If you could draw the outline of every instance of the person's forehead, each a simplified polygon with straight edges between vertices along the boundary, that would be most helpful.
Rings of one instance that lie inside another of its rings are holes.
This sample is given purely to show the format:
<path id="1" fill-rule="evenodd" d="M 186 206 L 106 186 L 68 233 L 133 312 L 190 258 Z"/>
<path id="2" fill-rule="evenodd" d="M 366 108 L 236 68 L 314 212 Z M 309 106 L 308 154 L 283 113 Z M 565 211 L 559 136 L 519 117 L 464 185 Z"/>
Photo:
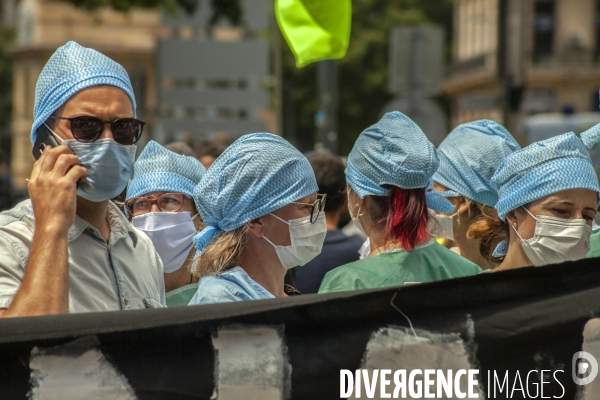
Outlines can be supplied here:
<path id="1" fill-rule="evenodd" d="M 585 207 L 597 208 L 598 194 L 592 190 L 586 189 L 569 189 L 549 195 L 535 202 L 538 205 L 548 205 L 559 204 L 584 208 Z"/>
<path id="2" fill-rule="evenodd" d="M 171 192 L 163 191 L 156 191 L 154 192 L 150 192 L 142 195 L 140 196 L 149 197 L 155 197 L 159 196 L 163 194 L 169 193 Z"/>
<path id="3" fill-rule="evenodd" d="M 313 203 L 317 198 L 317 193 L 314 193 L 301 199 L 295 201 L 295 203 Z"/>
<path id="4" fill-rule="evenodd" d="M 133 106 L 131 100 L 124 90 L 114 86 L 104 85 L 100 85 L 83 89 L 76 93 L 65 102 L 57 111 L 62 111 L 66 113 L 88 113 L 93 114 L 98 112 L 114 114 L 125 117 L 129 117 L 133 115 Z"/>

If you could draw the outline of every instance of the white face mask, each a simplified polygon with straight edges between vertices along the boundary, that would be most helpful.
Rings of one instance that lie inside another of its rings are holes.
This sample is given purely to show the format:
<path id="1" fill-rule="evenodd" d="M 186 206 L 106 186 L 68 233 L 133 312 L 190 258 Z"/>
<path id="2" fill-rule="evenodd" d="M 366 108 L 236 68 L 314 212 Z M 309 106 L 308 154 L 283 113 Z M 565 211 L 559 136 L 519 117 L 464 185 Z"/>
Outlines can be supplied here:
<path id="1" fill-rule="evenodd" d="M 273 246 L 283 267 L 287 270 L 295 267 L 304 265 L 320 254 L 322 249 L 327 230 L 324 212 L 321 212 L 314 224 L 310 222 L 310 216 L 286 221 L 271 213 L 271 215 L 283 222 L 288 224 L 291 242 L 291 246 L 286 246 L 276 245 L 266 237 L 262 236 L 265 240 Z"/>
<path id="2" fill-rule="evenodd" d="M 523 250 L 534 266 L 540 266 L 582 259 L 585 257 L 590 248 L 590 236 L 592 231 L 591 227 L 587 224 L 585 219 L 565 219 L 539 215 L 535 217 L 527 209 L 523 207 L 536 221 L 536 225 L 534 235 L 531 239 L 522 239 L 515 227 L 511 225 L 519 237 Z"/>
<path id="3" fill-rule="evenodd" d="M 458 211 L 451 215 L 440 215 L 431 210 L 430 211 L 430 231 L 433 237 L 454 240 L 453 224 L 453 220 L 455 216 L 459 215 Z"/>
<path id="4" fill-rule="evenodd" d="M 350 207 L 350 202 L 349 193 L 348 195 L 348 199 L 347 203 L 348 205 L 348 209 L 352 222 L 360 231 L 363 235 L 368 236 L 364 229 L 363 228 L 358 217 L 361 215 L 360 213 L 362 206 L 358 207 L 357 215 L 355 216 L 353 215 L 352 210 Z"/>
<path id="5" fill-rule="evenodd" d="M 137 216 L 132 218 L 132 225 L 136 228 L 142 231 L 149 237 L 162 260 L 165 273 L 171 273 L 176 271 L 183 266 L 193 246 L 193 238 L 197 232 L 193 220 L 198 214 L 192 218 L 189 212 L 152 212 Z"/>
<path id="6" fill-rule="evenodd" d="M 362 244 L 358 252 L 359 254 L 359 258 L 360 260 L 364 259 L 368 257 L 371 251 L 370 246 L 370 238 L 367 237 L 366 241 Z"/>

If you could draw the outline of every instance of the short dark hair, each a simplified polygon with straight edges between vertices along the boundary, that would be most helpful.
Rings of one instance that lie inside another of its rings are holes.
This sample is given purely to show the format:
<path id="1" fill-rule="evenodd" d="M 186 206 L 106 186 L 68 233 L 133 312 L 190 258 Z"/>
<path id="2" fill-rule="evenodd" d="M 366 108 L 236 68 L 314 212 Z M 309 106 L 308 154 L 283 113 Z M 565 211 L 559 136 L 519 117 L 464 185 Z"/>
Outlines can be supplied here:
<path id="1" fill-rule="evenodd" d="M 319 189 L 319 193 L 326 194 L 327 198 L 325 208 L 326 212 L 336 211 L 345 204 L 346 196 L 345 187 L 346 189 L 346 181 L 344 172 L 345 166 L 340 157 L 334 155 L 329 153 L 316 153 L 307 157 L 314 171 Z"/>

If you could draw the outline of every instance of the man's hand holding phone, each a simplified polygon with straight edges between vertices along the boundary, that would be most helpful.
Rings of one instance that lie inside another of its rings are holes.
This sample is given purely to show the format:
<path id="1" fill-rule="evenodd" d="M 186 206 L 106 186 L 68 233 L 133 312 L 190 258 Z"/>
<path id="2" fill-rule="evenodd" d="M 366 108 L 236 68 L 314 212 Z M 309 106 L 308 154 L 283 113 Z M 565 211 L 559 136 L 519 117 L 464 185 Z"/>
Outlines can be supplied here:
<path id="1" fill-rule="evenodd" d="M 87 173 L 86 168 L 82 167 L 78 158 L 67 146 L 60 145 L 55 148 L 47 146 L 39 158 L 34 164 L 28 185 L 28 189 L 36 220 L 36 230 L 47 230 L 54 233 L 65 233 L 74 222 L 77 202 L 77 181 L 86 181 Z"/>

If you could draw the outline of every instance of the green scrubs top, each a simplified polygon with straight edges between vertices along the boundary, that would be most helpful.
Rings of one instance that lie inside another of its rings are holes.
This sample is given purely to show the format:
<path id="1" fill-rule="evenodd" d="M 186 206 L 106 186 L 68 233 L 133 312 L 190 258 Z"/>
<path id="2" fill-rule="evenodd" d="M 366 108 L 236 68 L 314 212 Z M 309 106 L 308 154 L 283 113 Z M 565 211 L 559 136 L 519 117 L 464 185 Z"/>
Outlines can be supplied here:
<path id="1" fill-rule="evenodd" d="M 593 230 L 590 239 L 590 249 L 586 256 L 586 258 L 591 258 L 600 257 L 600 229 Z"/>
<path id="2" fill-rule="evenodd" d="M 407 282 L 426 282 L 474 275 L 482 272 L 479 266 L 439 244 L 435 240 L 431 241 L 410 251 L 400 249 L 383 252 L 368 258 L 344 265 L 334 269 L 326 274 L 320 286 L 319 293 L 325 293 L 403 285 Z"/>
<path id="3" fill-rule="evenodd" d="M 183 286 L 179 288 L 166 293 L 166 301 L 167 307 L 187 306 L 190 301 L 196 292 L 198 288 L 198 283 L 194 283 Z"/>

